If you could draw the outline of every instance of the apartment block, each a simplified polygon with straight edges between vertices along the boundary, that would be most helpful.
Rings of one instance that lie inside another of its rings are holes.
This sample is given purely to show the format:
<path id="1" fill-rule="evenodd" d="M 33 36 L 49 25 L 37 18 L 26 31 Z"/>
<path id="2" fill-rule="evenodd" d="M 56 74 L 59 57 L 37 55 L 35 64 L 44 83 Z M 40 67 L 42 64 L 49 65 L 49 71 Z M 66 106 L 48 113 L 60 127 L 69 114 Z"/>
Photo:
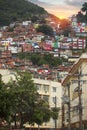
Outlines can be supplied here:
<path id="1" fill-rule="evenodd" d="M 62 84 L 64 87 L 64 92 L 65 90 L 63 97 L 64 103 L 61 105 L 63 105 L 63 109 L 62 114 L 63 112 L 63 118 L 64 116 L 62 123 L 63 121 L 63 126 L 64 128 L 67 127 L 72 130 L 72 129 L 75 130 L 86 130 L 87 128 L 87 86 L 86 88 L 87 84 L 87 53 L 83 53 L 77 61 L 75 62 L 70 71 L 64 80 Z"/>

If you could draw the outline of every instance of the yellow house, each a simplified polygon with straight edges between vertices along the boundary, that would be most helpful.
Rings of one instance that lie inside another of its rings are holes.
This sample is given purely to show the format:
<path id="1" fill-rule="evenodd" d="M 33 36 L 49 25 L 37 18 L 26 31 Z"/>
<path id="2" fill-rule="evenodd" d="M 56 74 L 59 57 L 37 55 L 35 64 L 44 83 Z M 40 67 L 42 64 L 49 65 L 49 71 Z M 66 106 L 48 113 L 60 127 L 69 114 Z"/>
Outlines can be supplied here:
<path id="1" fill-rule="evenodd" d="M 80 58 L 75 62 L 70 71 L 63 81 L 62 84 L 64 87 L 63 103 L 63 107 L 62 111 L 64 119 L 63 117 L 62 121 L 63 127 L 68 127 L 69 130 L 73 127 L 73 130 L 76 129 L 74 130 L 80 129 L 78 130 L 83 130 L 87 129 L 87 53 L 83 53 L 85 54 L 82 54 Z"/>

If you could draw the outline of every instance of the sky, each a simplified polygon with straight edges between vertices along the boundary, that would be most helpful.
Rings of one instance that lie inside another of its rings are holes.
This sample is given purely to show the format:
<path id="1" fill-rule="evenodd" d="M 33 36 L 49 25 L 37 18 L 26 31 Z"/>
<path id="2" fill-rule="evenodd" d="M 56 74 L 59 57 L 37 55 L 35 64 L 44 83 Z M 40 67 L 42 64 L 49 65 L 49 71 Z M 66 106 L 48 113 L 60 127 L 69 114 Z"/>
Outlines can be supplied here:
<path id="1" fill-rule="evenodd" d="M 77 12 L 80 11 L 84 2 L 87 2 L 87 0 L 86 1 L 84 0 L 27 0 L 38 5 L 41 7 L 42 7 L 49 13 L 53 14 L 58 17 L 62 19 L 62 18 L 66 18 L 70 17 L 74 14 L 75 14 L 79 13 Z"/>

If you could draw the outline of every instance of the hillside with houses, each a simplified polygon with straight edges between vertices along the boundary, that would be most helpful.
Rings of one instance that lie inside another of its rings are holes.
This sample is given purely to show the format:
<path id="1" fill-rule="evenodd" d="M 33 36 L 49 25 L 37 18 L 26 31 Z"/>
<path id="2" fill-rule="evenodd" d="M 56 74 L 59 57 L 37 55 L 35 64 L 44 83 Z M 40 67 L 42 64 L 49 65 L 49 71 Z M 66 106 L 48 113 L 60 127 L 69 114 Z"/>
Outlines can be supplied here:
<path id="1" fill-rule="evenodd" d="M 18 71 L 23 72 L 28 72 L 31 74 L 38 93 L 39 93 L 40 97 L 38 100 L 43 99 L 49 103 L 49 108 L 51 109 L 55 108 L 59 108 L 58 114 L 58 118 L 53 118 L 48 122 L 46 122 L 40 125 L 41 129 L 46 130 L 54 129 L 61 130 L 71 129 L 78 130 L 80 123 L 83 123 L 83 127 L 81 124 L 81 127 L 87 128 L 87 114 L 84 114 L 87 112 L 86 108 L 87 102 L 87 98 L 86 94 L 87 90 L 86 88 L 87 64 L 87 25 L 85 21 L 78 21 L 77 15 L 73 15 L 69 20 L 62 20 L 58 19 L 51 14 L 46 13 L 48 12 L 43 13 L 45 9 L 39 8 L 42 13 L 33 15 L 27 19 L 24 18 L 20 20 L 20 18 L 23 12 L 17 11 L 14 18 L 14 23 L 12 20 L 10 24 L 3 25 L 3 27 L 1 23 L 0 30 L 0 73 L 2 76 L 2 80 L 6 83 L 10 81 L 13 81 L 12 87 L 16 85 L 15 79 L 15 73 Z M 18 122 L 16 122 L 16 116 L 19 119 L 21 116 L 16 113 L 11 113 L 14 114 L 13 121 L 11 125 L 11 129 L 15 129 Z M 35 123 L 30 125 L 28 121 L 24 126 L 25 129 L 38 129 L 38 125 Z M 20 84 L 16 84 L 19 86 L 25 85 L 25 78 L 27 83 L 27 77 L 22 78 L 23 82 L 17 82 Z M 10 6 L 7 5 L 6 9 L 0 5 L 4 11 L 7 9 L 7 14 L 9 11 Z M 13 6 L 18 1 L 12 1 L 13 2 L 9 4 Z M 29 16 L 31 14 L 27 14 L 27 7 L 24 12 Z M 24 92 L 24 98 L 27 99 L 26 94 Z M 37 13 L 38 13 L 37 5 L 36 7 L 34 4 Z M 7 123 L 4 120 L 1 124 Z M 8 92 L 10 87 L 7 87 Z M 5 23 L 9 23 L 6 20 Z M 22 8 L 21 5 L 20 3 L 20 8 Z M 28 3 L 32 6 L 34 5 Z M 81 120 L 83 116 L 83 121 Z M 6 0 L 7 2 L 10 0 Z M 15 110 L 15 108 L 13 112 L 17 110 Z M 20 0 L 23 2 L 25 1 Z M 39 15 L 42 17 L 37 16 Z M 2 3 L 3 5 L 3 0 Z M 14 9 L 13 12 L 14 14 Z M 2 81 L 1 84 L 2 86 Z M 80 103 L 79 101 L 80 98 Z M 25 100 L 20 100 L 23 101 Z M 20 106 L 20 101 L 19 104 Z M 5 109 L 6 111 L 6 106 Z M 83 109 L 83 114 L 82 112 Z M 30 114 L 32 113 L 27 113 Z"/>
<path id="2" fill-rule="evenodd" d="M 56 76 L 57 79 L 55 80 L 61 80 L 62 75 L 66 75 L 62 72 L 67 73 L 73 64 L 86 49 L 86 39 L 87 38 L 83 37 L 72 36 L 72 32 L 71 31 L 71 36 L 67 37 L 62 34 L 61 33 L 60 25 L 59 25 L 58 21 L 56 22 L 49 14 L 49 18 L 46 18 L 47 22 L 47 26 L 51 26 L 53 30 L 53 36 L 45 36 L 47 35 L 41 32 L 37 32 L 37 27 L 42 25 L 44 25 L 38 22 L 34 23 L 33 24 L 31 20 L 27 21 L 19 22 L 12 24 L 8 25 L 10 26 L 5 26 L 1 27 L 0 36 L 0 52 L 1 56 L 0 61 L 0 68 L 5 68 L 16 69 L 14 68 L 23 69 L 31 69 L 31 67 L 37 66 L 37 74 L 38 76 L 38 71 L 41 70 L 42 77 L 46 77 L 47 74 L 48 78 L 49 79 L 53 79 L 54 75 L 51 75 L 51 71 L 55 71 L 55 69 L 53 70 L 50 69 L 52 69 L 56 67 L 56 72 L 54 72 Z M 47 61 L 41 63 L 37 63 L 39 62 L 38 60 L 35 64 L 32 60 L 30 60 L 29 56 L 33 55 L 34 53 L 42 55 L 47 54 L 51 55 L 52 58 L 53 56 L 53 60 L 56 60 L 52 66 L 49 66 L 52 64 L 46 63 Z M 21 55 L 22 58 L 18 57 L 18 55 Z M 71 22 L 73 27 L 73 19 Z M 49 71 L 50 71 L 50 75 L 49 76 Z M 46 70 L 46 74 L 45 72 Z"/>

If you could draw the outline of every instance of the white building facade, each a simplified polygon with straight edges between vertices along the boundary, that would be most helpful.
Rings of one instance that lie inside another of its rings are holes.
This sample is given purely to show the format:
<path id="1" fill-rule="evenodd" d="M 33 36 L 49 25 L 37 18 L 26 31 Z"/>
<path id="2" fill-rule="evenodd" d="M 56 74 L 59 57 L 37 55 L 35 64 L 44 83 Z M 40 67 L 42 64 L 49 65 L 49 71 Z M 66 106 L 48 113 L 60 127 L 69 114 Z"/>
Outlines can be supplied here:
<path id="1" fill-rule="evenodd" d="M 45 122 L 45 127 L 49 128 L 50 129 L 55 129 L 55 124 L 57 129 L 60 128 L 61 128 L 62 123 L 61 120 L 62 116 L 61 109 L 62 101 L 61 103 L 62 99 L 61 96 L 62 98 L 62 88 L 61 83 L 59 83 L 54 81 L 39 79 L 35 79 L 34 77 L 34 82 L 36 85 L 38 90 L 37 90 L 41 96 L 43 98 L 49 102 L 49 103 L 50 108 L 56 107 L 60 109 L 59 111 L 58 120 L 57 119 L 55 123 L 55 120 L 51 119 L 49 123 L 46 124 Z"/>
<path id="2" fill-rule="evenodd" d="M 80 129 L 78 130 L 86 130 L 87 128 L 87 54 L 85 53 L 81 55 L 81 56 L 75 63 L 72 67 L 69 73 L 64 80 L 63 83 L 64 88 L 65 92 L 64 96 L 68 98 L 69 100 L 63 104 L 64 108 L 64 127 L 68 127 L 69 129 L 69 130 L 71 129 L 76 130 Z"/>

